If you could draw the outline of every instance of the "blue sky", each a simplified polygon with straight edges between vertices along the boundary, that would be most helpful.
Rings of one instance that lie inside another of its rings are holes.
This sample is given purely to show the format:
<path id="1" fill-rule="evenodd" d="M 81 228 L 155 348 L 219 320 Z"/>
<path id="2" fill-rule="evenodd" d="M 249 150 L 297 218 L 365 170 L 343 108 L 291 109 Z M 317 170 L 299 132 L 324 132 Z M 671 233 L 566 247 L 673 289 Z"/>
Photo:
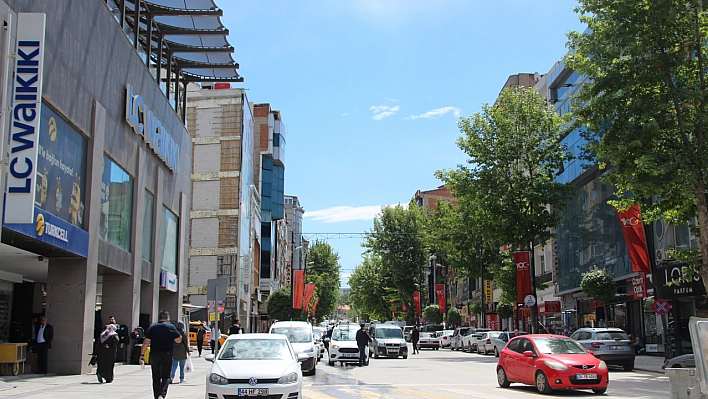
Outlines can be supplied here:
<path id="1" fill-rule="evenodd" d="M 430 190 L 442 184 L 433 176 L 436 170 L 454 168 L 466 159 L 454 142 L 460 136 L 457 120 L 479 112 L 484 103 L 493 103 L 509 75 L 520 73 L 546 73 L 565 54 L 566 31 L 584 29 L 573 10 L 576 2 L 559 0 L 458 0 L 344 0 L 250 1 L 216 0 L 225 13 L 221 21 L 230 30 L 229 41 L 235 48 L 234 57 L 246 82 L 234 86 L 247 88 L 250 102 L 268 104 L 280 111 L 287 127 L 285 194 L 298 196 L 305 211 L 303 231 L 309 240 L 324 239 L 339 253 L 344 285 L 348 274 L 361 262 L 361 237 L 321 235 L 325 233 L 363 233 L 370 230 L 375 216 L 383 205 L 408 203 L 417 190 Z"/>

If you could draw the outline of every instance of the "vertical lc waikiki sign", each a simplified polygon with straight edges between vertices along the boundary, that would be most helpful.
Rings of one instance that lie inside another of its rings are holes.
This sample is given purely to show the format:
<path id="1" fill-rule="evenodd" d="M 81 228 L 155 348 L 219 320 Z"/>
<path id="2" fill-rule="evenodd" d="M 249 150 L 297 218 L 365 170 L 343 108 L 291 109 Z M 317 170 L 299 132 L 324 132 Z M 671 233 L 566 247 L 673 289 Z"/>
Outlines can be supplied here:
<path id="1" fill-rule="evenodd" d="M 37 164 L 42 88 L 46 16 L 42 13 L 18 13 L 17 46 L 13 74 L 14 78 L 12 90 L 12 109 L 10 125 L 10 156 L 5 213 L 5 223 L 34 223 L 34 203 L 36 184 L 36 162 Z"/>

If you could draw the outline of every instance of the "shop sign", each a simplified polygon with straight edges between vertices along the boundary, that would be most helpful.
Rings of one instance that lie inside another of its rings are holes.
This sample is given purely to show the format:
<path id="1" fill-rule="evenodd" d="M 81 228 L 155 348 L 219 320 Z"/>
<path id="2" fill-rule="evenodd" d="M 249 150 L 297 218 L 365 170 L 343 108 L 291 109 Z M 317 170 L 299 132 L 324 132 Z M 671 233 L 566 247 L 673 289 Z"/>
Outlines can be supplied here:
<path id="1" fill-rule="evenodd" d="M 530 308 L 526 307 L 522 307 L 524 308 L 519 308 L 518 312 L 518 316 L 521 318 L 528 318 L 532 315 L 531 314 Z"/>
<path id="2" fill-rule="evenodd" d="M 594 309 L 601 308 L 605 305 L 603 304 L 605 303 L 596 301 L 591 301 L 590 304 L 590 309 Z"/>
<path id="3" fill-rule="evenodd" d="M 636 276 L 625 280 L 632 285 L 628 294 L 636 299 L 645 298 L 646 296 L 646 273 L 640 273 Z"/>
<path id="4" fill-rule="evenodd" d="M 127 122 L 132 128 L 135 133 L 141 135 L 145 141 L 153 151 L 176 175 L 179 171 L 180 147 L 163 124 L 161 120 L 156 117 L 154 113 L 145 102 L 142 96 L 133 94 L 133 87 L 129 84 L 127 87 L 126 102 L 126 113 L 125 117 Z"/>
<path id="5" fill-rule="evenodd" d="M 88 257 L 88 249 L 89 233 L 80 228 L 35 206 L 34 213 L 33 223 L 29 224 L 21 223 L 3 223 L 3 227 L 7 228 L 26 236 L 62 249 L 82 257 Z"/>
<path id="6" fill-rule="evenodd" d="M 13 107 L 9 114 L 11 118 L 10 125 L 9 170 L 7 181 L 6 207 L 4 212 L 5 222 L 30 224 L 34 223 L 34 200 L 35 196 L 40 118 L 40 109 L 42 94 L 46 16 L 42 13 L 18 13 L 17 50 L 12 75 L 14 79 L 11 92 Z"/>
<path id="7" fill-rule="evenodd" d="M 169 291 L 173 292 L 177 292 L 178 280 L 176 275 L 167 271 L 163 270 L 160 273 L 160 286 L 163 287 Z"/>
<path id="8" fill-rule="evenodd" d="M 685 296 L 705 296 L 706 292 L 701 280 L 698 270 L 690 271 L 688 265 L 662 265 L 657 267 L 657 273 L 653 274 L 657 284 L 658 290 L 657 296 L 668 299 L 672 299 Z"/>
<path id="9" fill-rule="evenodd" d="M 494 331 L 499 330 L 501 330 L 501 325 L 500 321 L 497 316 L 497 314 L 485 314 L 485 326 L 490 329 Z"/>
<path id="10" fill-rule="evenodd" d="M 560 313 L 561 309 L 561 302 L 559 301 L 545 301 L 545 302 L 539 305 L 539 315 L 547 315 L 551 314 Z"/>

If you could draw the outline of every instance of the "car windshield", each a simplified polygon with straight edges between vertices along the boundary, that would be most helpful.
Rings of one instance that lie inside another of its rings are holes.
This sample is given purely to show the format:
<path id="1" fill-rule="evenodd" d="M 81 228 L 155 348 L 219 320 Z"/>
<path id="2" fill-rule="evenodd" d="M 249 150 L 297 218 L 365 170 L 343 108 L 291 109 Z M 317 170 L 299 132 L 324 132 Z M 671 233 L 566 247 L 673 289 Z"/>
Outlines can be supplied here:
<path id="1" fill-rule="evenodd" d="M 569 338 L 537 338 L 533 340 L 540 352 L 546 354 L 582 354 L 587 353 L 585 349 L 574 340 Z"/>
<path id="2" fill-rule="evenodd" d="M 420 334 L 420 338 L 432 338 L 434 335 L 434 333 L 430 332 L 421 332 Z"/>
<path id="3" fill-rule="evenodd" d="M 403 338 L 402 332 L 399 327 L 394 329 L 392 328 L 379 328 L 381 329 L 376 329 L 375 334 L 375 338 L 380 339 L 388 339 Z"/>
<path id="4" fill-rule="evenodd" d="M 312 341 L 311 329 L 302 327 L 278 327 L 272 329 L 270 333 L 281 334 L 286 335 L 291 343 L 307 343 Z"/>
<path id="5" fill-rule="evenodd" d="M 293 359 L 293 356 L 285 340 L 281 339 L 232 339 L 225 342 L 223 348 L 219 351 L 218 360 L 284 360 Z"/>
<path id="6" fill-rule="evenodd" d="M 357 326 L 353 326 L 348 328 L 347 327 L 335 328 L 333 331 L 331 339 L 335 341 L 355 341 L 356 331 L 360 328 Z"/>
<path id="7" fill-rule="evenodd" d="M 606 331 L 604 332 L 597 332 L 597 340 L 629 340 L 629 338 L 627 334 L 621 331 Z"/>

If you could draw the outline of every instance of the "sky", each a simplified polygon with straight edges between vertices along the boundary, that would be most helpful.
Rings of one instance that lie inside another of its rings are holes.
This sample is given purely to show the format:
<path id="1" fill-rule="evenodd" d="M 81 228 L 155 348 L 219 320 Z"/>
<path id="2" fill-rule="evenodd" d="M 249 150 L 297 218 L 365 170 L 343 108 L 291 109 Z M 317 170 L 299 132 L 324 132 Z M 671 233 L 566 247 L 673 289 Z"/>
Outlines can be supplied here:
<path id="1" fill-rule="evenodd" d="M 222 23 L 230 32 L 228 39 L 235 49 L 233 57 L 245 82 L 232 85 L 245 88 L 250 103 L 269 103 L 272 109 L 279 110 L 287 129 L 285 152 L 285 194 L 297 196 L 304 210 L 303 234 L 306 239 L 327 241 L 339 255 L 343 286 L 347 286 L 347 277 L 362 261 L 362 235 L 372 229 L 374 219 L 384 205 L 407 204 L 418 190 L 431 190 L 443 184 L 433 176 L 436 170 L 453 169 L 467 160 L 457 145 L 459 119 L 480 112 L 484 104 L 493 103 L 510 75 L 521 73 L 547 73 L 566 52 L 567 32 L 585 30 L 573 10 L 577 3 L 566 0 L 327 0 L 257 0 L 253 1 L 215 0 L 224 13 Z"/>

